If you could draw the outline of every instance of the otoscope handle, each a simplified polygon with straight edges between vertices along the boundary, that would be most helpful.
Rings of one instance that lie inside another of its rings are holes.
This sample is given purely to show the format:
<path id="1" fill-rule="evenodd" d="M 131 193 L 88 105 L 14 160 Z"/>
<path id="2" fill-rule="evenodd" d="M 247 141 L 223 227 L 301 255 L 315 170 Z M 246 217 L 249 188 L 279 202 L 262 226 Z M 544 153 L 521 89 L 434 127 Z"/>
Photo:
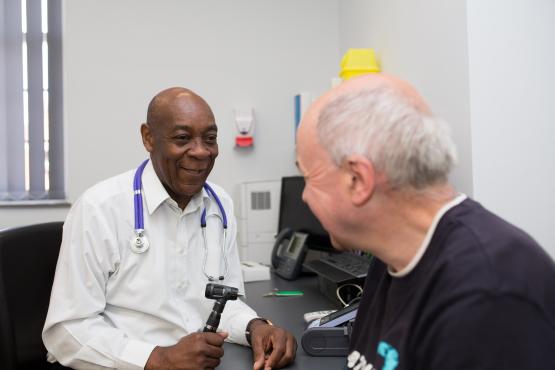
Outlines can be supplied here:
<path id="1" fill-rule="evenodd" d="M 221 315 L 224 309 L 227 299 L 225 298 L 221 298 L 215 301 L 211 314 L 210 314 L 205 326 L 202 332 L 216 332 L 220 322 Z"/>

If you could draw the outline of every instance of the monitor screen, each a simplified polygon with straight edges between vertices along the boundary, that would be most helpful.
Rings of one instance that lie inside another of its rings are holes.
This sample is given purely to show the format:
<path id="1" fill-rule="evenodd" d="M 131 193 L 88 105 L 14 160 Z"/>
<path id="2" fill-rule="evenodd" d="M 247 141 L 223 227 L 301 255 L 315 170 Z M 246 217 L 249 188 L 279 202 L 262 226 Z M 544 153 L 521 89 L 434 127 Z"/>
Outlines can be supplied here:
<path id="1" fill-rule="evenodd" d="M 286 177 L 282 178 L 281 189 L 281 196 L 279 213 L 278 232 L 286 228 L 289 228 L 295 231 L 299 231 L 308 233 L 307 245 L 309 248 L 327 251 L 335 251 L 332 246 L 329 235 L 318 220 L 311 211 L 307 204 L 302 201 L 302 194 L 304 187 L 304 179 L 301 175 L 292 177 Z"/>

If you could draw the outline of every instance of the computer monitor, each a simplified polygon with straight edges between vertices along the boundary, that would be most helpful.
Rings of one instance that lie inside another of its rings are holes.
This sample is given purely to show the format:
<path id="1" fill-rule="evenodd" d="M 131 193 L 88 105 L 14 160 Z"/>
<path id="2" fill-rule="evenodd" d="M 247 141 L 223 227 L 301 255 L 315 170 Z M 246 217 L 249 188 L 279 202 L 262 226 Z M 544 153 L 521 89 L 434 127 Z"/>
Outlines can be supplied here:
<path id="1" fill-rule="evenodd" d="M 307 246 L 312 249 L 332 252 L 336 251 L 331 244 L 329 235 L 307 205 L 302 199 L 302 194 L 305 184 L 303 176 L 294 176 L 290 177 L 283 177 L 281 185 L 281 196 L 279 213 L 278 232 L 286 228 L 289 228 L 295 231 L 299 231 L 308 233 Z"/>

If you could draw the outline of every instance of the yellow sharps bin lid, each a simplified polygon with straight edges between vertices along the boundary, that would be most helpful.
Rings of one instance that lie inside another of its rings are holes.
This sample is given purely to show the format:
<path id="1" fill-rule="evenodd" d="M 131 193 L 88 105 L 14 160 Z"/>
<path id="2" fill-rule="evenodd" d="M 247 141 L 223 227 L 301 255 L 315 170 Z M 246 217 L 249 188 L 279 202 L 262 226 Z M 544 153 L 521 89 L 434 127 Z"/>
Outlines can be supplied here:
<path id="1" fill-rule="evenodd" d="M 367 49 L 348 49 L 341 61 L 341 70 L 339 75 L 343 80 L 347 80 L 353 77 L 363 74 L 381 72 L 377 62 L 374 49 L 369 48 Z"/>

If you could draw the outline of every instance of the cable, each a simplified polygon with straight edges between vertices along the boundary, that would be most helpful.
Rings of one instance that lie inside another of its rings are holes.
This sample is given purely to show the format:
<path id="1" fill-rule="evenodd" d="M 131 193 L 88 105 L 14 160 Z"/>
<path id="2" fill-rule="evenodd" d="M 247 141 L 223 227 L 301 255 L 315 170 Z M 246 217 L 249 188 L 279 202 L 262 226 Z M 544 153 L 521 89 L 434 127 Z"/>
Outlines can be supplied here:
<path id="1" fill-rule="evenodd" d="M 349 306 L 358 302 L 362 299 L 361 294 L 359 291 L 359 295 L 358 293 L 357 297 L 353 298 L 352 300 L 348 302 L 348 306 Z"/>
<path id="2" fill-rule="evenodd" d="M 359 291 L 356 298 L 355 299 L 360 297 L 363 291 L 362 287 L 359 285 L 351 283 L 347 283 L 349 284 L 344 284 L 340 286 L 336 289 L 336 295 L 339 300 L 344 307 L 349 305 L 354 299 L 350 301 L 348 302 L 350 303 L 345 302 L 341 296 L 340 292 L 342 288 L 348 287 L 350 286 L 355 287 Z"/>

